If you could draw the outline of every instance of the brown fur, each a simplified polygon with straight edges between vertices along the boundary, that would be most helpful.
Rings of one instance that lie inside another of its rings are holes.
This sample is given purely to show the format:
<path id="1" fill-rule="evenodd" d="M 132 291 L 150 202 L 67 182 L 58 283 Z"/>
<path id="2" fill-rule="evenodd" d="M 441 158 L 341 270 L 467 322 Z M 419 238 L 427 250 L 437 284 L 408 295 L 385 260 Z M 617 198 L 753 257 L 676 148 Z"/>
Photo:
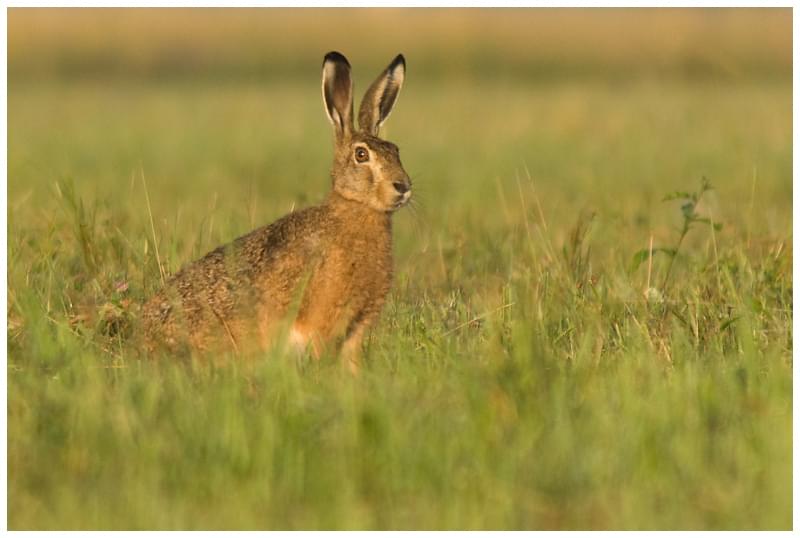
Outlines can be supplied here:
<path id="1" fill-rule="evenodd" d="M 234 350 L 271 346 L 284 320 L 291 324 L 289 339 L 298 348 L 309 347 L 315 356 L 339 349 L 339 342 L 351 368 L 356 368 L 363 337 L 377 319 L 392 284 L 391 214 L 409 200 L 411 183 L 401 164 L 397 147 L 377 137 L 378 129 L 390 112 L 404 79 L 405 63 L 399 55 L 368 90 L 359 113 L 360 131 L 352 127 L 352 85 L 348 61 L 338 53 L 327 54 L 323 66 L 323 98 L 335 135 L 332 191 L 323 203 L 288 215 L 216 249 L 180 270 L 144 305 L 142 315 L 148 350 L 161 346 L 174 350 L 195 348 L 202 350 L 226 346 Z M 369 154 L 367 162 L 358 162 L 359 148 Z M 295 318 L 286 319 L 297 308 Z"/>

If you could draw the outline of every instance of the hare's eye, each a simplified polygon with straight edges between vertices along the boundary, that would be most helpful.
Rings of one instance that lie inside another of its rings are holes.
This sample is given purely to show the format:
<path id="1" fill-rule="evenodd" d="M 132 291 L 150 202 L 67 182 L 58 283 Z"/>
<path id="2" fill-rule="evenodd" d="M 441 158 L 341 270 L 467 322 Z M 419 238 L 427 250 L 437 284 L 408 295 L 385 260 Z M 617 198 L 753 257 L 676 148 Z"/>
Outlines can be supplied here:
<path id="1" fill-rule="evenodd" d="M 369 153 L 366 148 L 360 147 L 355 148 L 355 158 L 358 163 L 363 163 L 369 161 Z"/>

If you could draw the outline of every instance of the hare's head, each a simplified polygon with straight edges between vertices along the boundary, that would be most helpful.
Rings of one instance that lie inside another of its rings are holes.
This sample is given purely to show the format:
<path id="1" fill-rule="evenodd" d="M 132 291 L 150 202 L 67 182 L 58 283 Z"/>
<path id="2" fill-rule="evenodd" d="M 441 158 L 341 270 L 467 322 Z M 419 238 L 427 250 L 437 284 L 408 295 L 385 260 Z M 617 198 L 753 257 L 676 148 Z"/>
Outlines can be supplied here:
<path id="1" fill-rule="evenodd" d="M 328 117 L 334 127 L 335 139 L 335 152 L 333 168 L 333 190 L 342 197 L 365 204 L 378 211 L 394 211 L 406 204 L 411 196 L 411 182 L 400 161 L 398 147 L 378 137 L 379 129 L 390 113 L 395 103 L 404 79 L 405 63 L 403 56 L 398 55 L 368 89 L 361 103 L 358 119 L 359 129 L 355 129 L 353 123 L 353 87 L 349 64 L 346 58 L 338 52 L 330 52 L 324 58 L 322 82 L 323 99 Z"/>

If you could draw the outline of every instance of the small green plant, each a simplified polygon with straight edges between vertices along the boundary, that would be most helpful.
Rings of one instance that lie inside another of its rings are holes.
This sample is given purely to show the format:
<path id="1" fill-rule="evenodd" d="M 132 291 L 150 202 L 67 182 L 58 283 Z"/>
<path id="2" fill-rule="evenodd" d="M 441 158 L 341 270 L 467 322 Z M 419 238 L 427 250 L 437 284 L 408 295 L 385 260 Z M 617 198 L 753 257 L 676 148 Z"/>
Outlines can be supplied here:
<path id="1" fill-rule="evenodd" d="M 664 197 L 661 202 L 677 200 L 683 201 L 680 207 L 683 220 L 682 226 L 675 245 L 670 247 L 651 247 L 637 251 L 631 260 L 630 272 L 636 271 L 644 261 L 649 260 L 657 253 L 663 253 L 670 258 L 660 289 L 651 287 L 648 280 L 648 284 L 645 294 L 648 300 L 662 297 L 666 291 L 675 261 L 685 238 L 695 224 L 705 224 L 712 227 L 716 231 L 721 230 L 723 224 L 715 222 L 708 218 L 700 216 L 697 212 L 697 207 L 705 193 L 714 189 L 706 177 L 702 177 L 700 188 L 697 192 L 676 191 Z"/>

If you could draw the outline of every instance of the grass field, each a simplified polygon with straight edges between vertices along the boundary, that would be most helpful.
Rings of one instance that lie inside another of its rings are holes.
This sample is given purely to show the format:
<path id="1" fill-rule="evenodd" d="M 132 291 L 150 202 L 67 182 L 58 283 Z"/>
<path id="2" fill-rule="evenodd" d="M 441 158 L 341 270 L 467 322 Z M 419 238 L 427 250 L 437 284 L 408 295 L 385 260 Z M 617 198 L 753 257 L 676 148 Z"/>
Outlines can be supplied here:
<path id="1" fill-rule="evenodd" d="M 312 16 L 285 12 L 197 13 L 12 11 L 9 17 L 8 159 L 8 526 L 16 529 L 790 529 L 792 524 L 792 154 L 791 11 L 628 11 L 615 18 L 595 11 L 457 12 L 440 33 L 438 21 L 396 11 L 331 12 L 330 21 L 356 16 L 360 25 L 343 37 L 334 24 L 268 32 L 287 20 L 310 21 Z M 328 190 L 332 139 L 319 94 L 321 55 L 340 47 L 354 65 L 358 95 L 396 52 L 407 54 L 407 83 L 383 134 L 400 146 L 404 164 L 414 181 L 416 206 L 395 216 L 396 282 L 382 319 L 367 344 L 365 370 L 354 380 L 334 364 L 263 355 L 146 359 L 136 347 L 137 304 L 160 286 L 159 261 L 169 273 L 218 245 L 299 207 L 319 202 Z M 390 28 L 379 46 L 368 45 L 380 28 Z"/>

